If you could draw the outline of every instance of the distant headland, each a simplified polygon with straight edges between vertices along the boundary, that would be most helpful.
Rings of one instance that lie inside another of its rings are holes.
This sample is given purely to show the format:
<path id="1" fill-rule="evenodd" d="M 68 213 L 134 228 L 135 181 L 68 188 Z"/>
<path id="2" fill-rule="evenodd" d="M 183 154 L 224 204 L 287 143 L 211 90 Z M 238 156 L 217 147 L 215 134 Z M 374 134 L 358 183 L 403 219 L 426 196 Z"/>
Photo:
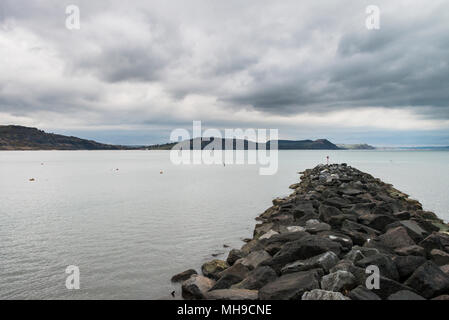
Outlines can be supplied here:
<path id="1" fill-rule="evenodd" d="M 0 126 L 0 150 L 171 150 L 175 143 L 160 144 L 145 146 L 132 146 L 105 144 L 91 140 L 51 133 L 35 128 L 14 125 Z M 277 140 L 278 150 L 334 150 L 363 149 L 368 150 L 376 148 L 366 144 L 346 145 L 338 145 L 333 143 L 326 139 L 320 139 L 316 140 Z M 269 141 L 263 144 L 245 140 L 232 139 L 232 148 L 235 149 L 242 145 L 245 150 L 252 149 L 257 149 L 262 146 L 268 149 L 275 141 Z M 214 140 L 213 136 L 210 138 L 203 138 L 200 144 L 202 150 Z M 193 139 L 182 142 L 185 148 L 195 149 L 195 144 Z M 222 138 L 222 148 L 225 149 L 227 140 Z"/>

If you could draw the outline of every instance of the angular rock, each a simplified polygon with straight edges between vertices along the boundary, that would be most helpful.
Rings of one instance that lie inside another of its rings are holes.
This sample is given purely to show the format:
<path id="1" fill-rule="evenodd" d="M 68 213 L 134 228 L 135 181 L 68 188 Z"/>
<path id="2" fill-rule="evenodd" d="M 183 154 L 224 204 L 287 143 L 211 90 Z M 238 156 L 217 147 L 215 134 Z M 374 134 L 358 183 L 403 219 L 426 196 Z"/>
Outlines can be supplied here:
<path id="1" fill-rule="evenodd" d="M 253 236 L 255 237 L 253 238 L 258 238 L 264 234 L 268 232 L 273 228 L 274 224 L 272 223 L 264 223 L 260 224 L 257 224 L 254 230 Z"/>
<path id="2" fill-rule="evenodd" d="M 172 282 L 179 282 L 184 281 L 190 278 L 193 275 L 198 273 L 193 269 L 188 269 L 190 270 L 187 270 L 178 274 L 174 275 L 171 279 Z"/>
<path id="3" fill-rule="evenodd" d="M 364 215 L 359 218 L 360 223 L 361 223 L 370 227 L 371 228 L 381 231 L 383 231 L 386 226 L 396 221 L 397 220 L 393 217 L 389 215 L 385 215 L 379 214 L 380 215 L 372 214 L 367 214 L 369 215 Z"/>
<path id="4" fill-rule="evenodd" d="M 315 208 L 313 207 L 313 203 L 310 201 L 305 201 L 297 204 L 295 208 L 293 210 L 293 214 L 296 219 L 298 219 L 304 216 L 312 216 L 316 215 Z"/>
<path id="5" fill-rule="evenodd" d="M 430 261 L 427 261 L 418 268 L 414 272 L 407 280 L 404 284 L 414 289 L 424 297 L 428 299 L 435 297 L 442 294 L 449 293 L 449 278 L 437 265 Z"/>
<path id="6" fill-rule="evenodd" d="M 419 256 L 397 256 L 393 258 L 393 259 L 398 271 L 400 279 L 406 280 L 415 270 L 425 262 L 426 262 L 426 258 Z"/>
<path id="7" fill-rule="evenodd" d="M 390 229 L 384 234 L 380 235 L 378 238 L 381 242 L 384 245 L 388 247 L 393 249 L 415 245 L 415 242 L 411 239 L 406 230 L 404 227 L 395 227 L 397 228 Z"/>
<path id="8" fill-rule="evenodd" d="M 253 251 L 257 251 L 258 250 L 263 249 L 262 242 L 263 241 L 258 241 L 258 239 L 252 239 L 244 245 L 242 246 L 241 251 L 242 251 L 244 255 L 246 255 Z M 270 240 L 272 239 L 267 239 Z"/>
<path id="9" fill-rule="evenodd" d="M 377 295 L 370 290 L 365 287 L 367 286 L 365 286 L 360 285 L 354 289 L 350 291 L 349 296 L 350 299 L 355 300 L 382 300 Z"/>
<path id="10" fill-rule="evenodd" d="M 432 249 L 430 252 L 430 257 L 433 262 L 439 266 L 443 266 L 444 265 L 449 264 L 449 254 L 441 250 L 437 249 Z"/>
<path id="11" fill-rule="evenodd" d="M 373 214 L 378 215 L 391 215 L 394 211 L 391 204 L 389 203 L 388 202 L 394 200 L 390 198 L 384 199 L 386 198 L 382 199 L 379 194 L 378 196 L 381 201 L 388 201 L 386 202 L 384 202 L 378 205 L 374 208 Z"/>
<path id="12" fill-rule="evenodd" d="M 217 280 L 219 278 L 218 274 L 229 267 L 227 263 L 225 261 L 216 259 L 211 261 L 210 261 L 203 264 L 201 268 L 203 275 L 210 278 Z"/>
<path id="13" fill-rule="evenodd" d="M 401 290 L 391 295 L 386 299 L 389 300 L 427 300 L 421 296 L 417 294 L 412 291 L 406 290 Z"/>
<path id="14" fill-rule="evenodd" d="M 333 198 L 329 198 L 325 200 L 324 199 L 324 204 L 335 207 L 339 209 L 350 207 L 350 202 L 347 200 L 342 198 L 334 197 Z"/>
<path id="15" fill-rule="evenodd" d="M 444 247 L 449 246 L 449 242 L 448 241 L 447 236 L 441 233 L 435 232 L 430 235 L 420 242 L 419 245 L 422 247 L 429 253 L 434 249 L 438 249 L 443 251 L 447 250 Z"/>
<path id="16" fill-rule="evenodd" d="M 232 288 L 244 289 L 257 290 L 261 288 L 270 282 L 274 281 L 277 277 L 276 272 L 271 268 L 267 266 L 259 266 L 248 274 L 248 276 L 240 282 L 232 286 Z"/>
<path id="17" fill-rule="evenodd" d="M 211 279 L 204 276 L 198 275 L 192 275 L 190 278 L 182 283 L 182 294 L 183 298 L 188 299 L 204 299 L 204 294 L 212 288 L 215 283 L 215 281 Z"/>
<path id="18" fill-rule="evenodd" d="M 371 291 L 382 299 L 386 299 L 392 294 L 398 291 L 403 290 L 414 290 L 409 287 L 391 279 L 384 277 L 380 274 L 379 281 L 379 287 L 377 288 L 370 289 Z M 363 286 L 367 287 L 367 277 L 372 275 L 371 273 L 367 273 L 365 269 L 355 266 L 350 267 L 350 271 L 356 278 L 357 284 Z M 368 279 L 369 284 L 370 285 L 374 283 L 369 280 L 373 278 Z"/>
<path id="19" fill-rule="evenodd" d="M 352 248 L 351 251 L 350 251 L 345 255 L 345 259 L 346 259 L 354 263 L 364 258 L 365 258 L 361 250 Z"/>
<path id="20" fill-rule="evenodd" d="M 397 212 L 393 213 L 393 215 L 396 219 L 401 220 L 409 220 L 411 216 L 411 214 L 407 211 L 399 211 L 401 212 Z"/>
<path id="21" fill-rule="evenodd" d="M 265 245 L 266 246 L 270 245 L 275 243 L 284 244 L 288 242 L 292 242 L 304 238 L 304 237 L 310 235 L 306 232 L 287 232 L 289 233 L 284 233 L 272 236 L 270 239 L 266 240 Z"/>
<path id="22" fill-rule="evenodd" d="M 272 243 L 265 246 L 264 250 L 270 254 L 272 256 L 273 256 L 280 251 L 283 245 L 283 243 L 275 242 L 277 243 Z"/>
<path id="23" fill-rule="evenodd" d="M 365 215 L 366 214 L 370 214 L 372 213 L 374 208 L 375 208 L 375 203 L 370 202 L 372 203 L 358 203 L 352 206 L 349 210 L 350 211 L 355 213 L 359 216 Z"/>
<path id="24" fill-rule="evenodd" d="M 344 222 L 344 221 L 349 220 L 355 222 L 357 221 L 357 217 L 355 215 L 351 214 L 342 214 L 340 215 L 336 215 L 329 218 L 327 222 L 333 227 L 336 228 L 340 228 Z"/>
<path id="25" fill-rule="evenodd" d="M 418 223 L 414 221 L 410 220 L 404 220 L 402 221 L 398 221 L 393 223 L 386 226 L 385 229 L 389 229 L 397 227 L 404 227 L 406 230 L 408 234 L 415 242 L 419 242 L 425 238 L 429 234 L 423 229 L 422 229 Z"/>
<path id="26" fill-rule="evenodd" d="M 340 270 L 342 271 L 346 271 L 350 272 L 351 268 L 354 267 L 353 262 L 349 260 L 344 259 L 342 260 L 341 260 L 333 267 L 328 271 L 331 273 L 335 273 L 335 272 Z"/>
<path id="27" fill-rule="evenodd" d="M 329 251 L 314 257 L 304 260 L 299 260 L 289 264 L 282 268 L 281 272 L 283 274 L 309 270 L 318 268 L 322 268 L 325 272 L 329 272 L 330 269 L 338 263 L 339 259 L 337 255 L 333 251 Z"/>
<path id="28" fill-rule="evenodd" d="M 313 289 L 315 290 L 305 292 L 302 296 L 301 300 L 348 300 L 350 299 L 346 297 L 342 294 L 338 292 L 327 291 L 319 289 Z"/>
<path id="29" fill-rule="evenodd" d="M 343 214 L 342 211 L 335 207 L 322 204 L 321 204 L 318 210 L 320 220 L 324 221 L 325 222 L 329 222 L 331 218 L 331 217 L 341 215 Z"/>
<path id="30" fill-rule="evenodd" d="M 240 263 L 245 266 L 251 269 L 254 269 L 262 263 L 271 260 L 271 256 L 264 250 L 260 250 L 252 252 L 250 254 L 243 258 L 236 261 L 236 263 Z"/>
<path id="31" fill-rule="evenodd" d="M 274 281 L 267 284 L 259 290 L 259 300 L 296 300 L 301 298 L 304 292 L 320 288 L 319 281 L 319 276 L 316 271 L 303 271 L 305 272 L 300 272 L 283 275 Z"/>
<path id="32" fill-rule="evenodd" d="M 232 274 L 241 277 L 242 279 L 246 277 L 249 274 L 250 270 L 248 267 L 238 262 L 237 262 L 232 266 L 231 266 L 224 270 L 218 273 L 218 277 L 221 277 L 227 274 Z"/>
<path id="33" fill-rule="evenodd" d="M 321 288 L 325 290 L 338 292 L 345 290 L 350 290 L 356 286 L 356 278 L 349 272 L 340 270 L 323 277 L 321 281 Z"/>
<path id="34" fill-rule="evenodd" d="M 241 282 L 243 279 L 243 278 L 237 275 L 233 274 L 225 274 L 217 280 L 213 287 L 210 290 L 228 289 L 229 288 L 234 284 Z"/>
<path id="35" fill-rule="evenodd" d="M 372 237 L 375 236 L 379 235 L 380 233 L 379 231 L 365 225 L 361 224 L 348 220 L 347 220 L 343 222 L 342 227 L 342 231 L 343 229 L 360 232 Z"/>
<path id="36" fill-rule="evenodd" d="M 224 289 L 228 288 L 232 285 L 237 283 L 243 280 L 250 272 L 249 268 L 245 266 L 240 263 L 235 263 L 234 265 L 226 269 L 218 274 L 218 279 L 214 286 L 211 290 L 220 289 Z"/>
<path id="37" fill-rule="evenodd" d="M 330 251 L 334 252 L 335 254 L 339 255 L 341 250 L 341 245 L 337 243 L 327 239 L 312 235 L 307 236 L 299 240 L 291 242 L 285 244 L 279 252 L 269 261 L 264 264 L 271 266 L 277 271 L 279 271 L 286 264 L 294 261 L 307 259 L 325 252 Z"/>
<path id="38" fill-rule="evenodd" d="M 212 300 L 257 300 L 258 298 L 258 291 L 256 290 L 238 289 L 219 289 L 221 290 L 216 290 L 210 291 L 205 294 L 205 299 Z"/>
<path id="39" fill-rule="evenodd" d="M 232 249 L 229 253 L 227 258 L 226 261 L 228 264 L 228 265 L 232 266 L 237 260 L 242 258 L 246 255 L 243 252 L 243 251 L 236 249 Z"/>
<path id="40" fill-rule="evenodd" d="M 392 259 L 389 256 L 381 254 L 378 254 L 366 257 L 354 263 L 357 266 L 366 269 L 368 266 L 373 265 L 377 266 L 379 268 L 381 275 L 382 275 L 393 280 L 399 280 L 399 274 L 396 266 Z"/>

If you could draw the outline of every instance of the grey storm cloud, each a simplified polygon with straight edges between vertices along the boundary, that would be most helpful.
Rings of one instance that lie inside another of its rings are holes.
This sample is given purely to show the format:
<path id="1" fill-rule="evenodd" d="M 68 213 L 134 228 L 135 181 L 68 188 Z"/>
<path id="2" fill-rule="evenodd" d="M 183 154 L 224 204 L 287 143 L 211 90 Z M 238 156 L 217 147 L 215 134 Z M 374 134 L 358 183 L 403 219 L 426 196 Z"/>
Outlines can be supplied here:
<path id="1" fill-rule="evenodd" d="M 271 115 L 318 113 L 367 107 L 411 110 L 424 119 L 449 119 L 449 3 L 445 1 L 428 2 L 421 0 L 402 2 L 376 1 L 381 10 L 381 29 L 369 31 L 365 28 L 366 6 L 372 4 L 368 1 L 225 1 L 137 1 L 130 3 L 119 1 L 98 1 L 2 0 L 0 4 L 0 44 L 0 66 L 11 60 L 22 66 L 21 57 L 10 54 L 21 51 L 19 43 L 36 41 L 36 46 L 26 52 L 26 57 L 36 57 L 28 74 L 18 74 L 12 70 L 0 77 L 0 112 L 23 115 L 39 111 L 74 113 L 78 110 L 104 113 L 104 123 L 125 113 L 124 109 L 144 111 L 126 114 L 126 121 L 144 124 L 159 119 L 170 119 L 169 104 L 176 110 L 172 123 L 179 123 L 179 114 L 188 113 L 192 106 L 176 107 L 178 103 L 194 96 L 207 97 L 232 113 L 238 110 L 255 110 Z M 69 31 L 64 27 L 65 7 L 69 4 L 79 5 L 81 12 L 81 31 Z M 116 109 L 105 112 L 107 105 L 117 104 Z M 149 97 L 146 88 L 158 98 Z M 49 76 L 58 69 L 58 76 Z"/>

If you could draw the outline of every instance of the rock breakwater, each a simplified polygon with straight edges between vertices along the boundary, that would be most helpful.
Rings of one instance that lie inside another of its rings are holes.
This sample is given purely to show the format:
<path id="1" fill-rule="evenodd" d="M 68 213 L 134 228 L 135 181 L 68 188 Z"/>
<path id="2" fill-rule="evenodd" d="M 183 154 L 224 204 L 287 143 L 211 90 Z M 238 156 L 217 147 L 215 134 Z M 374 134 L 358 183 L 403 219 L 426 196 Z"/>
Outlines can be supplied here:
<path id="1" fill-rule="evenodd" d="M 239 249 L 231 249 L 226 261 L 213 259 L 202 266 L 202 276 L 190 271 L 181 275 L 192 275 L 182 283 L 182 295 L 187 299 L 260 300 L 283 299 L 322 300 L 374 300 L 387 299 L 392 300 L 449 299 L 449 237 L 447 225 L 432 212 L 424 211 L 420 203 L 384 182 L 345 164 L 318 165 L 303 172 L 299 183 L 289 186 L 295 191 L 286 198 L 272 200 L 274 204 L 258 217 L 253 238 Z M 373 279 L 377 275 L 377 281 L 371 282 L 375 288 L 366 284 Z"/>

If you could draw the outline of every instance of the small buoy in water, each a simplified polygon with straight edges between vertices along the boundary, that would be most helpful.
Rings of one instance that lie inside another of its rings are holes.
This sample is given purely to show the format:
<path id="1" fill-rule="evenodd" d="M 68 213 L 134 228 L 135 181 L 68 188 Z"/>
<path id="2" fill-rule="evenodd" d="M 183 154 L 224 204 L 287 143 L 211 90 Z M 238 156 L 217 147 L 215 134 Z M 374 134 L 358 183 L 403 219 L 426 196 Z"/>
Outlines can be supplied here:
<path id="1" fill-rule="evenodd" d="M 175 297 L 175 291 L 172 291 L 171 293 L 172 297 Z"/>
<path id="2" fill-rule="evenodd" d="M 329 156 L 326 156 L 327 164 L 328 166 L 329 164 Z"/>
<path id="3" fill-rule="evenodd" d="M 163 174 L 163 172 L 164 171 L 160 170 L 160 174 Z"/>
<path id="4" fill-rule="evenodd" d="M 41 165 L 44 165 L 44 163 L 41 163 Z"/>
<path id="5" fill-rule="evenodd" d="M 34 182 L 36 180 L 34 178 L 30 178 L 29 180 L 30 182 Z"/>

